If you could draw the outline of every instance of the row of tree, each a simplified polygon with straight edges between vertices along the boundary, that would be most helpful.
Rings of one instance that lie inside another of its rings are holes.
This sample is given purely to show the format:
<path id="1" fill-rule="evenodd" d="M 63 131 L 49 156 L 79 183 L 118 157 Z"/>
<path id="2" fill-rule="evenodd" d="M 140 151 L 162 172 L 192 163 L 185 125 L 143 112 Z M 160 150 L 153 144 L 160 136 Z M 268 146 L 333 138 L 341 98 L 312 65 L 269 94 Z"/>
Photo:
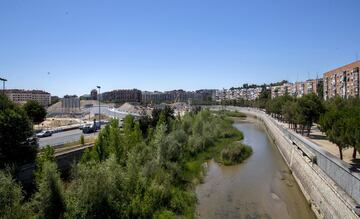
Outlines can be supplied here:
<path id="1" fill-rule="evenodd" d="M 314 122 L 318 122 L 320 114 L 324 112 L 323 104 L 320 98 L 316 94 L 310 93 L 312 94 L 305 95 L 300 98 L 296 98 L 286 95 L 274 98 L 268 101 L 265 108 L 267 113 L 281 121 L 288 123 L 290 128 L 300 132 L 302 134 L 306 132 L 309 137 L 310 131 L 312 126 Z"/>
<path id="2" fill-rule="evenodd" d="M 243 100 L 245 99 L 223 101 L 221 104 L 238 106 L 253 107 L 265 109 L 267 113 L 280 120 L 289 124 L 289 127 L 300 133 L 309 135 L 311 127 L 315 122 L 322 132 L 326 134 L 327 138 L 332 142 L 336 144 L 339 150 L 340 158 L 343 159 L 343 149 L 351 147 L 353 148 L 353 158 L 356 159 L 356 151 L 360 151 L 360 124 L 359 120 L 360 114 L 360 102 L 359 98 L 352 98 L 344 99 L 339 97 L 335 97 L 328 100 L 324 101 L 321 94 L 323 89 L 321 88 L 318 95 L 314 94 L 305 95 L 300 98 L 296 98 L 286 95 L 271 99 L 270 91 L 264 88 L 260 95 L 260 97 L 255 100 Z"/>
<path id="3" fill-rule="evenodd" d="M 343 149 L 351 147 L 353 148 L 353 157 L 355 160 L 357 152 L 360 148 L 360 100 L 356 98 L 343 99 L 339 97 L 335 97 L 326 101 L 322 101 L 316 94 L 307 94 L 300 98 L 293 98 L 287 95 L 268 100 L 265 108 L 267 113 L 280 120 L 289 124 L 289 127 L 302 134 L 306 133 L 309 137 L 312 125 L 316 123 L 321 131 L 326 134 L 327 138 L 332 142 L 337 145 L 341 159 L 343 159 Z"/>
<path id="4" fill-rule="evenodd" d="M 245 100 L 232 100 L 223 102 L 222 104 L 261 108 L 265 110 L 268 114 L 281 121 L 288 123 L 290 128 L 304 135 L 305 134 L 310 135 L 311 128 L 315 122 L 321 131 L 326 134 L 327 138 L 332 142 L 336 144 L 339 150 L 340 159 L 343 159 L 343 149 L 351 147 L 353 148 L 353 158 L 356 159 L 356 152 L 360 150 L 360 100 L 357 98 L 352 98 L 344 99 L 339 97 L 335 97 L 325 101 L 319 96 L 313 93 L 305 95 L 300 98 L 295 98 L 286 94 L 286 95 L 271 99 L 269 91 L 263 90 L 259 98 L 253 101 Z"/>
<path id="5" fill-rule="evenodd" d="M 355 160 L 356 156 L 356 152 L 360 150 L 360 100 L 353 98 L 348 99 L 344 99 L 337 97 L 324 102 L 325 111 L 320 116 L 319 122 L 319 126 L 322 132 L 325 132 L 330 141 L 336 144 L 338 147 L 341 160 L 343 157 L 342 150 L 345 148 L 353 147 L 353 154 L 352 156 Z"/>
<path id="6" fill-rule="evenodd" d="M 151 118 L 145 117 L 137 120 L 130 116 L 124 118 L 123 130 L 119 129 L 118 120 L 113 120 L 100 132 L 94 147 L 84 152 L 81 162 L 73 167 L 71 178 L 65 183 L 61 180 L 54 161 L 53 150 L 49 147 L 43 150 L 37 160 L 35 179 L 37 189 L 34 194 L 30 194 L 30 198 L 25 200 L 20 186 L 14 182 L 9 174 L 0 171 L 0 218 L 26 218 L 30 217 L 45 218 L 175 218 L 179 216 L 191 219 L 194 215 L 196 197 L 193 191 L 194 173 L 194 159 L 216 143 L 218 139 L 231 137 L 235 131 L 230 122 L 219 115 L 215 115 L 207 110 L 189 113 L 181 118 L 174 118 L 170 109 L 155 110 Z"/>

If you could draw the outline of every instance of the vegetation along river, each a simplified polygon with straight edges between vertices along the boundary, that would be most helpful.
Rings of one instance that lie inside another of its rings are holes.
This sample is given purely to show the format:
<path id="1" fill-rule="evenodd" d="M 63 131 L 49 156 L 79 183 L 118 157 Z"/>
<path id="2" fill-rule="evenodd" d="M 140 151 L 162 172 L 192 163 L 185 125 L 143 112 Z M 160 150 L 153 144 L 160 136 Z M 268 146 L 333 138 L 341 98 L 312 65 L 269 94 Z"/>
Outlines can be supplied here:
<path id="1" fill-rule="evenodd" d="M 254 120 L 249 120 L 235 123 L 234 126 L 244 133 L 244 143 L 250 145 L 253 149 L 253 154 L 241 164 L 232 166 L 221 166 L 212 160 L 208 162 L 208 171 L 203 183 L 196 188 L 198 203 L 196 213 L 198 218 L 210 219 L 213 218 L 243 218 L 247 219 L 252 218 L 297 218 L 301 219 L 308 218 L 315 218 L 315 216 L 286 164 L 280 154 L 275 145 L 270 142 L 262 126 Z"/>

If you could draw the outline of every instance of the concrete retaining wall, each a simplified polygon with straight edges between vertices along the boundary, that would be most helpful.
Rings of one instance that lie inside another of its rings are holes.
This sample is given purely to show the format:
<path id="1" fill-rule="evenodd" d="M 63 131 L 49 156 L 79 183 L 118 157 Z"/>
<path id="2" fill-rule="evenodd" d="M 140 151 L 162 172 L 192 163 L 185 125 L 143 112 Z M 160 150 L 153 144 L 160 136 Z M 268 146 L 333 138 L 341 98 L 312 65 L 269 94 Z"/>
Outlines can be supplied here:
<path id="1" fill-rule="evenodd" d="M 70 151 L 68 151 L 61 153 L 55 155 L 57 164 L 60 171 L 66 171 L 70 169 L 74 163 L 76 163 L 80 160 L 85 149 L 89 147 L 92 147 L 94 145 L 86 145 L 86 146 L 74 149 Z M 16 172 L 16 177 L 25 187 L 31 185 L 33 181 L 33 173 L 35 169 L 35 163 L 30 163 L 32 164 L 27 164 L 20 167 Z"/>
<path id="2" fill-rule="evenodd" d="M 270 138 L 276 145 L 285 161 L 288 165 L 293 175 L 302 191 L 318 218 L 337 218 L 341 219 L 348 218 L 360 218 L 357 214 L 357 209 L 358 203 L 323 171 L 316 163 L 316 159 L 312 160 L 312 154 L 311 150 L 307 150 L 295 144 L 281 128 L 276 124 L 275 120 L 269 117 L 264 113 L 257 111 L 241 108 L 232 108 L 256 118 L 263 123 Z M 351 180 L 346 183 L 351 183 Z"/>

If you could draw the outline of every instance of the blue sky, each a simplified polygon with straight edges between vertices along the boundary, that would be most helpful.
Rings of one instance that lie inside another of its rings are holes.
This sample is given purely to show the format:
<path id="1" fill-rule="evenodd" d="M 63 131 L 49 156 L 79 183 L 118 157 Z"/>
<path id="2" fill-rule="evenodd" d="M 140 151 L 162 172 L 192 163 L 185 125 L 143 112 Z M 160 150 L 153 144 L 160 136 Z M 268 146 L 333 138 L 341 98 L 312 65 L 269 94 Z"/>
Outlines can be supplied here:
<path id="1" fill-rule="evenodd" d="M 245 83 L 256 83 L 273 82 L 285 79 L 292 81 L 314 78 L 328 70 L 355 61 L 360 55 L 360 0 L 216 0 L 130 0 L 126 1 L 116 0 L 50 0 L 0 0 L 0 76 L 8 78 L 8 88 L 42 89 L 57 95 L 87 93 L 97 85 L 101 85 L 104 91 L 119 88 L 138 88 L 144 90 L 161 90 L 181 89 L 192 90 L 206 88 L 227 88 Z"/>

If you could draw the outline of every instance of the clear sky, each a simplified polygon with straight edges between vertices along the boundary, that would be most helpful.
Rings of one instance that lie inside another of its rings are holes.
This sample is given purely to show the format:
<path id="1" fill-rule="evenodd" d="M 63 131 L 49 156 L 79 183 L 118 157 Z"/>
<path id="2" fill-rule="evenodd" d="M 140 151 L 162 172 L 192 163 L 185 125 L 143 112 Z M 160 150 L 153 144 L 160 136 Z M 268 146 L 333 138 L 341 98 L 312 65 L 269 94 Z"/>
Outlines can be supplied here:
<path id="1" fill-rule="evenodd" d="M 158 0 L 57 0 L 0 0 L 0 76 L 8 79 L 7 88 L 42 89 L 56 95 L 89 93 L 96 85 L 101 85 L 104 91 L 120 88 L 137 88 L 143 90 L 164 90 L 179 89 L 192 90 L 204 88 L 227 88 L 245 83 L 256 83 L 273 82 L 285 79 L 292 81 L 314 78 L 328 70 L 355 61 L 360 55 L 360 0 Z"/>

